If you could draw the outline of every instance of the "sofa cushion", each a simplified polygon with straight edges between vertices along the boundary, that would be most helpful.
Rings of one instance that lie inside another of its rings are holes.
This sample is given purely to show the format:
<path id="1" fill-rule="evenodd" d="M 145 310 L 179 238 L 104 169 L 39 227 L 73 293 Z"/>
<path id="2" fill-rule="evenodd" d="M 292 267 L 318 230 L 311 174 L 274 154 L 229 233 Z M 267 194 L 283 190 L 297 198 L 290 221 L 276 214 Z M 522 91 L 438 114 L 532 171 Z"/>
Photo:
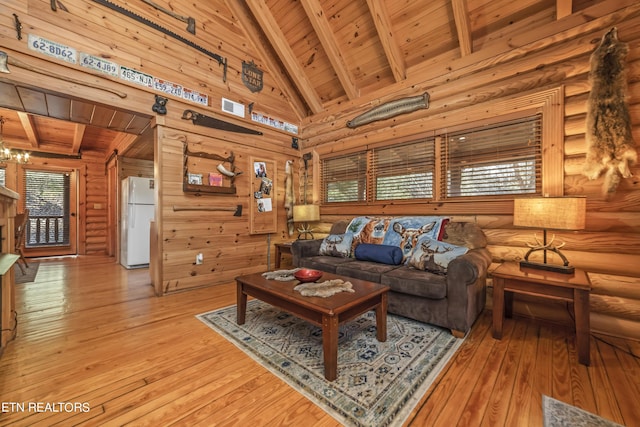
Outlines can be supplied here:
<path id="1" fill-rule="evenodd" d="M 456 222 L 449 222 L 444 227 L 444 233 L 441 240 L 459 246 L 465 246 L 470 249 L 483 248 L 487 246 L 487 240 L 485 235 L 480 226 L 476 223 Z"/>
<path id="2" fill-rule="evenodd" d="M 433 299 L 442 299 L 447 297 L 447 280 L 446 276 L 436 274 L 426 271 L 417 270 L 407 266 L 402 266 L 382 275 L 379 282 L 390 287 L 392 291 L 405 294 Z"/>
<path id="3" fill-rule="evenodd" d="M 355 250 L 355 258 L 364 261 L 370 261 L 393 265 L 397 265 L 401 264 L 403 258 L 403 254 L 400 248 L 396 246 L 371 244 L 362 243 L 358 245 Z"/>
<path id="4" fill-rule="evenodd" d="M 366 261 L 353 260 L 352 262 L 337 265 L 336 272 L 338 274 L 346 276 L 378 283 L 380 283 L 381 276 L 399 267 L 396 266 Z"/>
<path id="5" fill-rule="evenodd" d="M 308 257 L 300 258 L 298 267 L 303 267 L 315 269 L 331 273 L 335 273 L 338 266 L 345 263 L 350 263 L 356 261 L 352 258 L 346 258 L 329 256 L 319 255 L 320 256 Z"/>
<path id="6" fill-rule="evenodd" d="M 340 257 L 347 257 L 351 256 L 351 247 L 353 238 L 352 234 L 348 233 L 346 234 L 331 234 L 324 238 L 320 247 L 319 252 L 320 255 L 324 255 Z"/>
<path id="7" fill-rule="evenodd" d="M 334 223 L 331 228 L 329 234 L 344 234 L 347 230 L 347 228 L 350 222 L 349 220 L 341 220 Z"/>
<path id="8" fill-rule="evenodd" d="M 419 270 L 427 270 L 435 273 L 439 273 L 443 274 L 447 272 L 447 267 L 452 260 L 466 253 L 469 249 L 464 246 L 458 246 L 432 239 L 427 236 L 424 236 L 418 239 L 416 247 L 413 251 L 408 261 L 408 265 Z"/>

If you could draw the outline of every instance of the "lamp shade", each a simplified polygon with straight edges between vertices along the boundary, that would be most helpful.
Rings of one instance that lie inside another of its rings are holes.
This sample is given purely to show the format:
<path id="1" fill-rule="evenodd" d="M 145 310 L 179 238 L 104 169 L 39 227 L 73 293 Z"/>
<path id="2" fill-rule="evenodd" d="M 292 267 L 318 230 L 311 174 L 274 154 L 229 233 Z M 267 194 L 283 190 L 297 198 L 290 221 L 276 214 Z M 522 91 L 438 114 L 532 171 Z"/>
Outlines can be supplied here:
<path id="1" fill-rule="evenodd" d="M 293 218 L 294 222 L 305 222 L 316 221 L 320 220 L 320 213 L 318 205 L 309 204 L 307 205 L 298 205 L 294 206 L 293 211 Z"/>
<path id="2" fill-rule="evenodd" d="M 586 207 L 586 197 L 542 197 L 538 198 L 514 199 L 514 212 L 513 225 L 516 226 L 546 229 L 571 230 L 579 230 L 584 229 L 585 225 Z"/>

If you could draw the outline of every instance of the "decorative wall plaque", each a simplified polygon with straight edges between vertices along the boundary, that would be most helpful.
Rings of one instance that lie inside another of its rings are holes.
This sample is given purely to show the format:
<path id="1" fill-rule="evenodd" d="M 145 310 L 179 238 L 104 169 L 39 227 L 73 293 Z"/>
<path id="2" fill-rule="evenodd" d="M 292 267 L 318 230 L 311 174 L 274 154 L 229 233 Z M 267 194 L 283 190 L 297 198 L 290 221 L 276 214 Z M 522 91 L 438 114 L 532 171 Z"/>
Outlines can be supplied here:
<path id="1" fill-rule="evenodd" d="M 256 64 L 252 61 L 248 63 L 244 61 L 242 63 L 242 80 L 245 86 L 249 88 L 253 92 L 260 92 L 263 88 L 263 71 L 257 68 Z"/>

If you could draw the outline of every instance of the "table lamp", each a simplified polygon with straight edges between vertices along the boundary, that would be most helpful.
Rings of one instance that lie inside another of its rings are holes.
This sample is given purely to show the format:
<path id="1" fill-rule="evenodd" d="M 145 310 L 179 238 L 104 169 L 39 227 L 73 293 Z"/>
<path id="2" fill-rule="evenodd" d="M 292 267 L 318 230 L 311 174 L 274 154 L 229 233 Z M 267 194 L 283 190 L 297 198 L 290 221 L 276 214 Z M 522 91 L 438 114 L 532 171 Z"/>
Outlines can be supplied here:
<path id="1" fill-rule="evenodd" d="M 295 205 L 293 209 L 293 221 L 297 223 L 303 223 L 298 229 L 299 233 L 297 238 L 301 240 L 303 235 L 305 240 L 307 235 L 310 235 L 312 240 L 314 237 L 312 231 L 308 223 L 314 221 L 318 221 L 320 218 L 319 206 L 311 204 L 306 204 L 302 205 Z"/>
<path id="2" fill-rule="evenodd" d="M 560 248 L 564 246 L 565 242 L 557 246 L 553 244 L 555 235 L 547 242 L 547 230 L 580 230 L 585 228 L 586 202 L 586 197 L 536 197 L 538 198 L 515 199 L 513 224 L 520 227 L 539 228 L 543 230 L 543 239 L 541 243 L 535 235 L 536 244 L 527 244 L 530 249 L 520 263 L 521 267 L 533 268 L 569 274 L 573 274 L 575 269 L 570 265 L 566 257 L 560 252 Z M 547 251 L 556 253 L 563 260 L 563 265 L 547 263 Z M 529 261 L 529 257 L 532 253 L 543 250 L 543 263 Z"/>

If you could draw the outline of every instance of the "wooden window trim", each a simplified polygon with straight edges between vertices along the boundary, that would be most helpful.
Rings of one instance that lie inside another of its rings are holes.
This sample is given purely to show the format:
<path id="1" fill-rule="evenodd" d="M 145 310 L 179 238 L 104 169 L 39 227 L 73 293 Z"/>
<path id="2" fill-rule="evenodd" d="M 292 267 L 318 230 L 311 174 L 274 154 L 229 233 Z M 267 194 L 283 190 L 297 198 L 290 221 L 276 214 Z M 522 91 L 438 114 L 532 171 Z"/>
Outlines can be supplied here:
<path id="1" fill-rule="evenodd" d="M 561 196 L 564 192 L 564 86 L 558 86 L 553 88 L 508 98 L 499 101 L 471 106 L 449 114 L 440 120 L 447 122 L 433 127 L 439 130 L 445 130 L 463 127 L 471 127 L 475 124 L 494 122 L 508 114 L 521 115 L 527 111 L 539 111 L 543 114 L 542 137 L 542 194 L 546 196 Z M 398 201 L 349 202 L 322 204 L 323 214 L 331 215 L 348 214 L 386 214 L 390 215 L 406 213 L 409 205 L 418 205 L 421 212 L 436 213 L 443 210 L 450 214 L 474 212 L 480 214 L 502 213 L 507 214 L 512 211 L 512 198 L 494 200 L 489 197 L 473 200 L 438 200 L 437 184 L 434 188 L 434 200 L 417 202 L 402 200 Z M 417 135 L 413 135 L 374 145 L 377 147 L 389 146 Z M 343 154 L 333 148 L 329 157 L 339 156 Z M 351 152 L 368 150 L 368 146 L 347 150 Z M 429 134 L 433 136 L 434 131 L 427 131 L 421 135 Z M 436 156 L 440 155 L 436 150 Z"/>

